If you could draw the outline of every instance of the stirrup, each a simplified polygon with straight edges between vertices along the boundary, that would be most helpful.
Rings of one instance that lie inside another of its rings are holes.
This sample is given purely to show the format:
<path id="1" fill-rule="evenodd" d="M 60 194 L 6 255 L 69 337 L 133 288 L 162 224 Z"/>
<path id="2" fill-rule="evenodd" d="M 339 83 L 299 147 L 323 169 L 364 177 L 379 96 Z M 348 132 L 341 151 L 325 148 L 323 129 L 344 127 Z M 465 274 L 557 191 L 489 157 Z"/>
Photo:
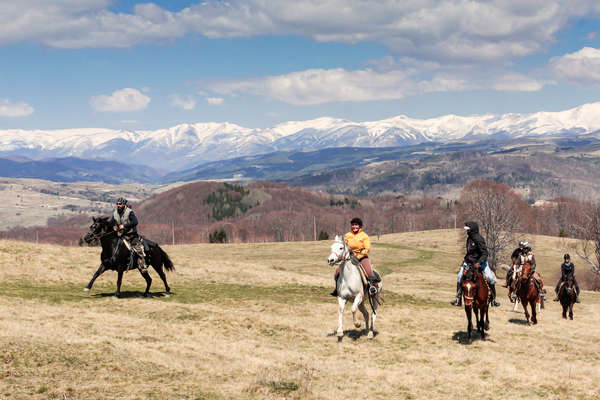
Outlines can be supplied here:
<path id="1" fill-rule="evenodd" d="M 369 285 L 369 294 L 372 296 L 376 294 L 377 292 L 377 287 L 373 285 Z"/>

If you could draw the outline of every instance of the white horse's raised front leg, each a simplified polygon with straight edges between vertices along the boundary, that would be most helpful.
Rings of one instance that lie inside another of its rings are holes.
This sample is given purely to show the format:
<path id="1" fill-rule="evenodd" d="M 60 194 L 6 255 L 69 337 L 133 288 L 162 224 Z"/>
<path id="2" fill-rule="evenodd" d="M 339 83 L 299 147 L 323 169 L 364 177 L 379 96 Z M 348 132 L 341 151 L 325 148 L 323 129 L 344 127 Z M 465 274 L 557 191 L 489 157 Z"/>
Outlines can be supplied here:
<path id="1" fill-rule="evenodd" d="M 338 297 L 338 323 L 337 334 L 338 338 L 340 338 L 344 336 L 342 321 L 343 312 L 345 307 L 346 301 L 343 297 Z"/>

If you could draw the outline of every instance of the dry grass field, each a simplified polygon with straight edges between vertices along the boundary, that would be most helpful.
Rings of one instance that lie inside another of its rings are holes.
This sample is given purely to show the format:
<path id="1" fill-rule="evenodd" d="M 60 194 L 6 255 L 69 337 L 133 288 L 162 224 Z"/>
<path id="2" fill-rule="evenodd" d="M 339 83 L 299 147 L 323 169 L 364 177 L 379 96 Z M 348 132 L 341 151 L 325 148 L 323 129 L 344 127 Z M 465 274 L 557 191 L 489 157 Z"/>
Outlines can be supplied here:
<path id="1" fill-rule="evenodd" d="M 387 235 L 375 238 L 371 258 L 384 277 L 385 303 L 380 309 L 376 327 L 378 333 L 372 341 L 352 327 L 349 306 L 344 319 L 346 335 L 340 344 L 333 333 L 337 322 L 337 301 L 328 295 L 332 287 L 332 268 L 326 265 L 330 242 L 165 246 L 177 269 L 167 276 L 174 295 L 164 296 L 162 283 L 154 271 L 151 298 L 140 298 L 145 282 L 135 270 L 124 275 L 124 299 L 113 298 L 117 274 L 109 272 L 99 278 L 91 292 L 81 291 L 98 266 L 99 248 L 61 247 L 0 240 L 0 399 L 457 399 L 600 399 L 600 341 L 598 337 L 600 318 L 600 293 L 583 291 L 581 304 L 576 304 L 574 321 L 562 320 L 559 304 L 549 301 L 536 326 L 525 326 L 523 312 L 513 312 L 503 288 L 498 288 L 502 306 L 490 311 L 491 325 L 488 340 L 462 344 L 467 332 L 464 311 L 448 304 L 454 293 L 456 274 L 462 251 L 457 231 L 448 230 Z M 558 238 L 532 237 L 539 268 L 551 291 L 564 248 Z M 580 271 L 585 267 L 581 260 L 573 259 Z"/>

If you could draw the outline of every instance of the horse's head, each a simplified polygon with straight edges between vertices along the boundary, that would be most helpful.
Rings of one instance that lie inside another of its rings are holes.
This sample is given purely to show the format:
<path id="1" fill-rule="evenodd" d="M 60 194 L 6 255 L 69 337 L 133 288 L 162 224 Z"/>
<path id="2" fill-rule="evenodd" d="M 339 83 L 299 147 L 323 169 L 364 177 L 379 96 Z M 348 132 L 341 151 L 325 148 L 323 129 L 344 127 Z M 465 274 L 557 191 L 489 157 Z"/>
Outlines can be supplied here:
<path id="1" fill-rule="evenodd" d="M 531 275 L 531 271 L 532 267 L 530 263 L 526 263 L 522 265 L 521 272 L 521 278 L 523 281 L 527 281 L 530 277 Z"/>
<path id="2" fill-rule="evenodd" d="M 334 243 L 331 246 L 331 252 L 329 256 L 327 261 L 329 265 L 333 265 L 347 258 L 349 254 L 348 249 L 344 241 L 340 235 L 336 235 Z"/>
<path id="3" fill-rule="evenodd" d="M 93 217 L 93 223 L 90 225 L 89 230 L 83 238 L 85 242 L 89 244 L 96 239 L 99 239 L 101 235 L 107 232 L 109 227 L 108 226 L 109 217 Z"/>
<path id="4" fill-rule="evenodd" d="M 474 281 L 474 266 L 465 263 L 463 271 L 462 287 L 463 291 L 464 305 L 467 307 L 471 306 L 474 300 L 476 293 L 476 285 Z"/>

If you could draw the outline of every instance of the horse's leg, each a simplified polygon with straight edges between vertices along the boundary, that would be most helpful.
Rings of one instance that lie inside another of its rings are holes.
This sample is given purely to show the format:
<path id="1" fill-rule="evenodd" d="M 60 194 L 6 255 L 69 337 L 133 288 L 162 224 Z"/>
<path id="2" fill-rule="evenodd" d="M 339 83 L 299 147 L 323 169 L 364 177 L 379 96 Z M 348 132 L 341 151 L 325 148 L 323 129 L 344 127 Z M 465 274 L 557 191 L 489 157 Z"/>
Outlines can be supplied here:
<path id="1" fill-rule="evenodd" d="M 158 274 L 164 284 L 166 293 L 170 295 L 170 288 L 168 284 L 166 279 L 166 275 L 163 268 L 163 262 L 162 255 L 158 257 L 152 257 L 152 262 L 151 264 L 154 269 Z M 158 260 L 153 260 L 156 258 L 158 258 Z"/>
<path id="2" fill-rule="evenodd" d="M 472 327 L 473 329 L 472 322 L 472 317 L 471 310 L 472 306 L 469 306 L 465 305 L 465 312 L 467 317 L 468 323 L 467 329 L 468 331 L 468 343 L 470 344 L 472 341 Z"/>
<path id="3" fill-rule="evenodd" d="M 116 297 L 120 297 L 120 290 L 122 282 L 123 272 L 122 268 L 119 268 L 118 270 L 117 283 L 117 290 L 115 294 Z"/>
<path id="4" fill-rule="evenodd" d="M 354 324 L 357 329 L 361 326 L 361 322 L 358 319 L 356 314 L 358 310 L 359 305 L 363 303 L 364 298 L 362 294 L 363 293 L 359 293 L 355 298 L 351 308 L 353 319 Z"/>
<path id="5" fill-rule="evenodd" d="M 517 308 L 519 304 L 519 297 L 517 296 L 514 301 L 513 312 L 516 312 Z"/>
<path id="6" fill-rule="evenodd" d="M 566 304 L 561 301 L 562 309 L 562 318 L 565 319 L 567 318 L 567 308 L 568 308 L 567 304 Z"/>
<path id="7" fill-rule="evenodd" d="M 532 312 L 531 321 L 534 323 L 532 324 L 537 324 L 537 312 L 536 308 L 537 302 L 536 300 L 532 300 L 531 303 Z"/>
<path id="8" fill-rule="evenodd" d="M 144 272 L 140 271 L 141 274 L 145 280 L 147 285 L 144 293 L 143 296 L 146 297 L 148 296 L 152 280 L 147 270 Z"/>
<path id="9" fill-rule="evenodd" d="M 368 338 L 373 338 L 374 336 L 374 327 L 377 315 L 377 311 L 379 303 L 379 293 L 377 293 L 372 300 L 373 300 L 373 311 L 371 314 L 371 329 L 368 335 Z"/>
<path id="10" fill-rule="evenodd" d="M 524 310 L 524 312 L 526 319 L 528 325 L 530 325 L 530 315 L 528 309 L 528 301 L 525 299 L 521 299 L 522 306 Z"/>
<path id="11" fill-rule="evenodd" d="M 342 317 L 346 302 L 346 299 L 342 298 L 343 297 L 338 297 L 338 324 L 337 333 L 338 341 L 342 341 L 341 340 L 344 335 L 342 324 Z"/>
<path id="12" fill-rule="evenodd" d="M 95 281 L 100 275 L 106 271 L 106 267 L 101 263 L 98 269 L 94 274 L 87 286 L 82 290 L 87 291 L 91 290 L 92 287 Z"/>
<path id="13" fill-rule="evenodd" d="M 483 307 L 482 309 L 479 309 L 479 317 L 478 326 L 481 337 L 482 340 L 485 341 L 485 336 L 484 321 L 485 315 Z"/>
<path id="14" fill-rule="evenodd" d="M 490 325 L 489 324 L 489 306 L 486 306 L 485 311 L 485 324 L 484 328 L 485 330 L 489 330 Z"/>
<path id="15" fill-rule="evenodd" d="M 359 310 L 363 315 L 365 323 L 365 329 L 367 333 L 369 338 L 372 338 L 372 328 L 371 323 L 372 325 L 372 319 L 370 322 L 369 313 L 363 301 L 358 307 Z"/>
<path id="16" fill-rule="evenodd" d="M 570 320 L 573 320 L 573 308 L 574 304 L 572 301 L 569 305 L 569 316 Z"/>

